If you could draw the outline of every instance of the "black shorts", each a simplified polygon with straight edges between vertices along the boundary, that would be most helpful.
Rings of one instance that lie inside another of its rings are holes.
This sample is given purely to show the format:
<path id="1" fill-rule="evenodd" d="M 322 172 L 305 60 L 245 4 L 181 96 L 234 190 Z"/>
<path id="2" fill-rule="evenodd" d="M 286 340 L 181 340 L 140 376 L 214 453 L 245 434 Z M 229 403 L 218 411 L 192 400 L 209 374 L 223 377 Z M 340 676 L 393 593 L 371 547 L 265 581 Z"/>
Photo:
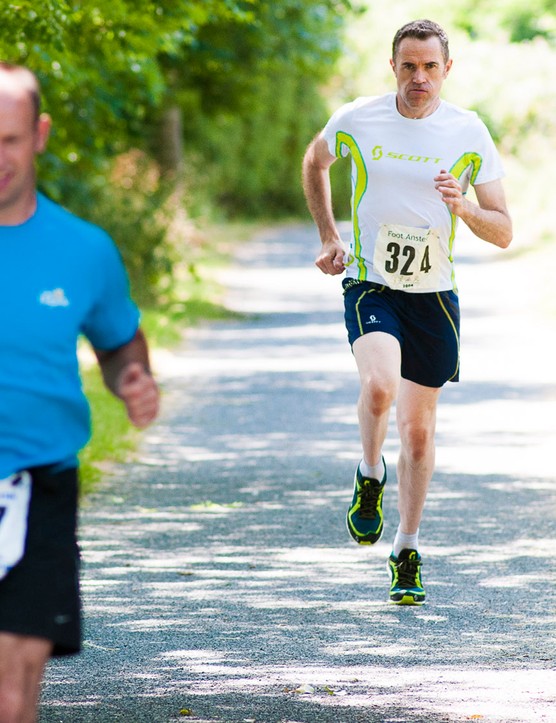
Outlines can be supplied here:
<path id="1" fill-rule="evenodd" d="M 49 639 L 54 644 L 53 655 L 57 656 L 74 654 L 81 650 L 81 609 L 79 587 L 79 551 L 77 541 L 77 514 L 78 492 L 77 470 L 73 468 L 56 471 L 56 466 L 30 468 L 32 483 L 27 536 L 24 557 L 0 582 L 0 631 Z"/>
<path id="2" fill-rule="evenodd" d="M 400 342 L 402 358 L 400 376 L 420 385 L 437 388 L 449 381 L 459 381 L 459 305 L 457 293 L 451 291 L 416 293 L 394 290 L 374 282 L 360 282 L 349 278 L 343 281 L 344 291 L 345 321 L 351 346 L 361 335 L 379 330 L 392 335 Z"/>

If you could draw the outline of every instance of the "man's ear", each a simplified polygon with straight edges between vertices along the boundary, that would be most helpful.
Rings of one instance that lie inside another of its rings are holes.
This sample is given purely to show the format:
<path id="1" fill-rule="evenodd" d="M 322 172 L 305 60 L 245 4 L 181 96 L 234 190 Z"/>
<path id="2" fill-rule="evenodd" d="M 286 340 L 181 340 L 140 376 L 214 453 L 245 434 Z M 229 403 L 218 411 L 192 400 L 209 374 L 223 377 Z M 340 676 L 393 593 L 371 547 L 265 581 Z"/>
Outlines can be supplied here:
<path id="1" fill-rule="evenodd" d="M 51 118 L 48 114 L 42 112 L 37 122 L 37 129 L 36 152 L 41 153 L 45 151 L 49 136 L 52 123 Z"/>

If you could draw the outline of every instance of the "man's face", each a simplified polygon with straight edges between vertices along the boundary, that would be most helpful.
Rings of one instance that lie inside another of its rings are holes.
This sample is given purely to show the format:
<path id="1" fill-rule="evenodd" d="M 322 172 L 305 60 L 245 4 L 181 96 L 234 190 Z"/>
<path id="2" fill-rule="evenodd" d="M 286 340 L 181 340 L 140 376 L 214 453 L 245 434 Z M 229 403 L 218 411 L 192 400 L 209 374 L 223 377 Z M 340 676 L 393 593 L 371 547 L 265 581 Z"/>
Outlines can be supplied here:
<path id="1" fill-rule="evenodd" d="M 0 222 L 11 223 L 23 222 L 28 216 L 27 211 L 29 204 L 34 202 L 35 182 L 35 170 L 34 165 L 35 155 L 43 151 L 47 141 L 49 126 L 47 118 L 36 119 L 31 99 L 28 92 L 17 87 L 12 79 L 4 81 L 4 74 L 0 73 Z"/>
<path id="2" fill-rule="evenodd" d="M 405 38 L 401 41 L 395 58 L 390 62 L 397 80 L 397 92 L 398 110 L 402 115 L 412 118 L 422 118 L 432 113 L 438 105 L 441 88 L 444 80 L 447 76 L 452 64 L 452 60 L 444 61 L 440 41 L 435 35 L 423 40 L 412 38 Z"/>

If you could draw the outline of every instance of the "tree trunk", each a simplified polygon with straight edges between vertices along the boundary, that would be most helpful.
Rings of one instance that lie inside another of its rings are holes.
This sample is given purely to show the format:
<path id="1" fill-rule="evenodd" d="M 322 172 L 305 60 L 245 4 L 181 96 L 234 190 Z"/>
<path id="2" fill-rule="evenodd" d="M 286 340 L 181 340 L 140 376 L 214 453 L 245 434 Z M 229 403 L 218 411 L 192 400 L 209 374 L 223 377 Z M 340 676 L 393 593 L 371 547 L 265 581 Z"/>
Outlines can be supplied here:
<path id="1" fill-rule="evenodd" d="M 158 158 L 163 176 L 167 180 L 176 184 L 176 191 L 182 190 L 184 170 L 183 140 L 182 125 L 182 112 L 180 108 L 176 106 L 170 106 L 164 111 L 161 119 L 158 143 Z"/>

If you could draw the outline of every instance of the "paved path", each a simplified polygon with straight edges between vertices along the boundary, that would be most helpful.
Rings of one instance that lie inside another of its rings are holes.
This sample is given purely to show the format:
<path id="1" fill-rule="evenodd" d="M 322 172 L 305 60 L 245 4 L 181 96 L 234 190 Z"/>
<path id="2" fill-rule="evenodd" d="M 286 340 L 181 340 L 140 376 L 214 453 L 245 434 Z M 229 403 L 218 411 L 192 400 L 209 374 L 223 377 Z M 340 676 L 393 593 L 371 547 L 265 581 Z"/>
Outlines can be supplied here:
<path id="1" fill-rule="evenodd" d="M 422 608 L 399 608 L 386 604 L 388 581 L 384 566 L 396 525 L 395 461 L 398 448 L 393 428 L 385 452 L 391 476 L 385 501 L 387 527 L 383 541 L 371 549 L 358 547 L 348 537 L 343 520 L 359 450 L 355 411 L 358 383 L 342 324 L 339 280 L 322 276 L 311 264 L 318 241 L 311 226 L 290 226 L 268 231 L 240 251 L 237 268 L 226 275 L 230 305 L 249 314 L 245 320 L 213 324 L 189 333 L 184 348 L 156 360 L 165 390 L 164 417 L 146 434 L 140 461 L 120 469 L 84 506 L 82 517 L 83 579 L 86 618 L 85 651 L 79 658 L 52 662 L 45 683 L 40 723 L 162 723 L 188 719 L 210 723 L 433 723 L 478 720 L 485 722 L 556 721 L 555 620 L 555 371 L 546 332 L 555 332 L 549 318 L 538 318 L 546 287 L 521 282 L 535 265 L 466 239 L 458 274 L 464 311 L 462 383 L 445 388 L 438 422 L 438 463 L 421 531 L 428 604 Z M 499 279 L 501 290 L 492 292 L 492 278 Z"/>

